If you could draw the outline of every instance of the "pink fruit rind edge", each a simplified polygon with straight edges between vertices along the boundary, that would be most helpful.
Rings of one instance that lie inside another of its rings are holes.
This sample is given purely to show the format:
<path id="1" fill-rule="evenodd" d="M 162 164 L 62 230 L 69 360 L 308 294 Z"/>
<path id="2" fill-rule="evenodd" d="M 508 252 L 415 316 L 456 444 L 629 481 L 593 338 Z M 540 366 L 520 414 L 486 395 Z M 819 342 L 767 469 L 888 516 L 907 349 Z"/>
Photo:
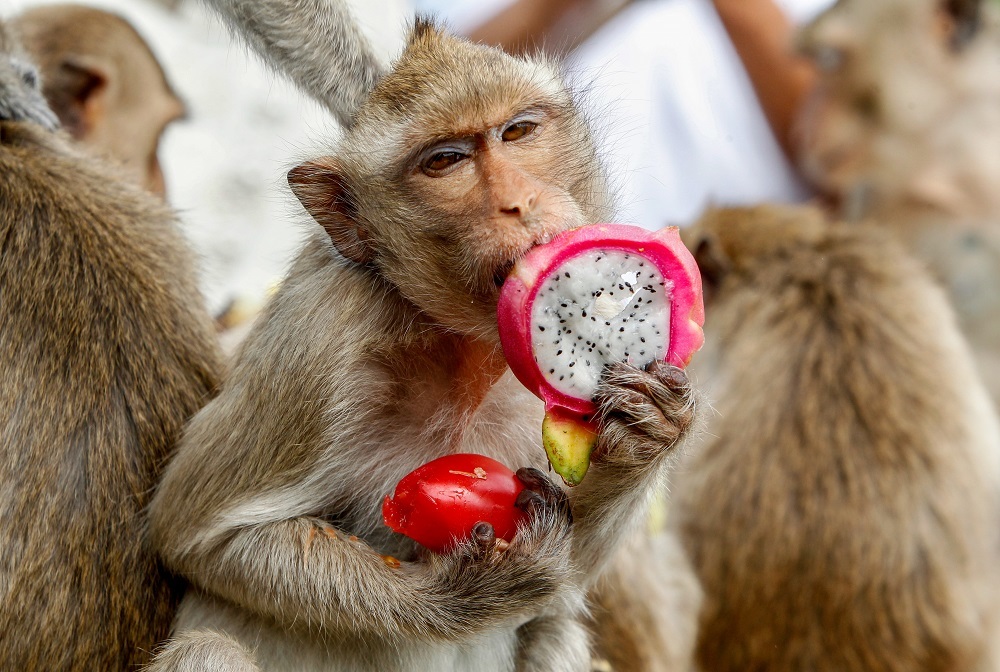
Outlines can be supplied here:
<path id="1" fill-rule="evenodd" d="M 531 350 L 530 313 L 524 308 L 531 303 L 547 276 L 566 260 L 596 247 L 638 253 L 651 258 L 667 279 L 674 282 L 668 351 L 664 360 L 681 369 L 688 364 L 692 356 L 703 344 L 704 309 L 700 272 L 693 257 L 681 241 L 678 227 L 669 227 L 653 232 L 632 225 L 612 224 L 594 224 L 563 232 L 548 243 L 533 248 L 517 263 L 501 289 L 497 316 L 502 349 L 511 369 L 522 384 L 545 401 L 547 411 L 557 406 L 582 415 L 591 414 L 597 409 L 590 400 L 573 397 L 552 388 L 544 379 Z"/>

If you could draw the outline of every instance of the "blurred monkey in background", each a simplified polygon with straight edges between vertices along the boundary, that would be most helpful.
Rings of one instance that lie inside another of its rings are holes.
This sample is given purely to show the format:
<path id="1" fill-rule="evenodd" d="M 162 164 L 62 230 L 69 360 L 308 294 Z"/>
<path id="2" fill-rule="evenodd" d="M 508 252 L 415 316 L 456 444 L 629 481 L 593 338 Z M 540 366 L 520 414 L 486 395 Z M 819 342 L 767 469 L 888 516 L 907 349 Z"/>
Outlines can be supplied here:
<path id="1" fill-rule="evenodd" d="M 73 138 L 98 155 L 121 164 L 125 175 L 134 182 L 161 196 L 165 195 L 166 187 L 158 156 L 160 139 L 168 124 L 184 116 L 185 106 L 173 89 L 151 49 L 130 23 L 115 14 L 82 5 L 59 4 L 35 7 L 24 12 L 11 21 L 25 48 L 40 68 L 44 95 L 63 126 Z"/>
<path id="2" fill-rule="evenodd" d="M 836 201 L 838 216 L 850 220 L 871 220 L 891 229 L 931 270 L 947 291 L 994 399 L 1000 401 L 1000 189 L 1000 11 L 1000 6 L 979 0 L 842 0 L 804 30 L 797 43 L 813 59 L 820 77 L 801 114 L 798 142 L 805 174 Z"/>

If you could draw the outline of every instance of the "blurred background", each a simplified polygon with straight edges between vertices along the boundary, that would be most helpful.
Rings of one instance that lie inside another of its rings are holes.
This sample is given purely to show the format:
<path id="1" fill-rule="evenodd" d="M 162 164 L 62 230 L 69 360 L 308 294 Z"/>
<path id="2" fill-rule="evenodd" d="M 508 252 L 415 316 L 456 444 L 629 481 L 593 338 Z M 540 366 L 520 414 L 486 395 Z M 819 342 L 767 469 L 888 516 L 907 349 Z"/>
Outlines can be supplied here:
<path id="1" fill-rule="evenodd" d="M 414 10 L 434 14 L 459 32 L 517 49 L 542 47 L 564 58 L 567 74 L 593 124 L 598 145 L 613 180 L 620 206 L 619 219 L 652 228 L 690 222 L 710 204 L 727 205 L 807 199 L 810 194 L 786 159 L 770 128 L 711 0 L 352 0 L 358 19 L 381 54 L 389 61 L 400 48 L 407 23 Z M 321 109 L 264 68 L 231 39 L 226 29 L 196 0 L 88 0 L 85 4 L 114 12 L 128 20 L 148 42 L 186 108 L 186 118 L 168 125 L 159 147 L 169 203 L 179 210 L 188 236 L 202 255 L 202 283 L 210 308 L 217 313 L 237 299 L 253 304 L 262 300 L 270 286 L 279 279 L 302 239 L 305 217 L 285 186 L 284 175 L 298 160 L 322 150 L 338 133 L 337 125 Z M 779 0 L 778 5 L 792 23 L 805 22 L 830 4 L 830 0 Z M 48 0 L 0 0 L 0 14 L 9 17 Z"/>

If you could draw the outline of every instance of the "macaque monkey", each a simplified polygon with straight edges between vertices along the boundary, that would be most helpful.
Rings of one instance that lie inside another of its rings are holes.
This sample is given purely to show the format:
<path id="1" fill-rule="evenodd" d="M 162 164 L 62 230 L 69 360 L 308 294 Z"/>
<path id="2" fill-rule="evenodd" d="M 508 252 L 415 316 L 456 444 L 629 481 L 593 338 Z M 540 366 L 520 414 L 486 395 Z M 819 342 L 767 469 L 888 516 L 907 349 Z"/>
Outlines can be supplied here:
<path id="1" fill-rule="evenodd" d="M 130 180 L 161 196 L 165 195 L 166 188 L 157 153 L 160 139 L 167 125 L 185 115 L 185 106 L 171 87 L 161 67 L 147 44 L 129 23 L 117 15 L 87 6 L 65 4 L 41 6 L 26 11 L 10 22 L 28 52 L 41 69 L 44 94 L 63 126 L 73 137 L 98 155 L 118 162 Z"/>
<path id="2" fill-rule="evenodd" d="M 699 669 L 721 672 L 770 671 L 962 672 L 997 669 L 1000 568 L 1000 430 L 997 418 L 945 296 L 920 265 L 882 229 L 845 224 L 827 225 L 817 209 L 772 207 L 711 211 L 686 237 L 700 264 L 706 287 L 706 347 L 692 363 L 692 378 L 703 384 L 717 411 L 707 428 L 707 445 L 682 463 L 673 490 L 669 523 L 679 531 L 704 589 L 697 654 Z"/>
<path id="3" fill-rule="evenodd" d="M 993 397 L 1000 402 L 1000 189 L 1000 12 L 995 4 L 972 0 L 842 0 L 802 32 L 799 46 L 815 60 L 820 80 L 800 119 L 800 143 L 805 174 L 840 203 L 840 216 L 851 220 L 870 219 L 891 230 L 923 261 L 946 288 Z"/>
<path id="4" fill-rule="evenodd" d="M 608 199 L 589 133 L 551 63 L 522 59 L 448 35 L 427 21 L 417 20 L 398 62 L 379 76 L 354 109 L 336 107 L 348 98 L 304 77 L 349 126 L 332 154 L 305 162 L 289 173 L 291 189 L 319 225 L 244 344 L 218 397 L 193 419 L 151 506 L 153 540 L 169 566 L 191 582 L 174 627 L 177 634 L 153 670 L 201 670 L 229 649 L 234 670 L 251 663 L 264 670 L 587 671 L 592 663 L 584 599 L 617 550 L 639 527 L 680 443 L 693 431 L 696 398 L 683 372 L 667 365 L 610 367 L 597 394 L 602 428 L 590 471 L 582 484 L 566 493 L 543 474 L 546 462 L 540 443 L 541 404 L 513 379 L 499 349 L 495 311 L 500 283 L 527 249 L 567 228 L 607 218 Z M 488 523 L 475 526 L 469 539 L 444 555 L 431 555 L 382 524 L 381 501 L 408 472 L 438 456 L 459 452 L 481 453 L 512 466 L 528 490 L 518 499 L 529 520 L 510 544 L 498 544 Z M 262 16 L 295 23 L 315 9 L 314 24 L 333 31 L 344 16 L 327 16 L 320 6 L 262 2 L 258 12 L 241 16 L 238 3 L 219 2 L 238 27 L 269 54 L 274 27 L 247 26 Z M 280 44 L 291 60 L 270 62 L 308 76 L 314 54 L 301 45 L 314 32 Z M 335 35 L 320 35 L 323 45 L 346 42 Z"/>
<path id="5" fill-rule="evenodd" d="M 117 174 L 36 122 L 35 100 L 7 87 L 10 51 L 0 55 L 0 274 L 0 670 L 133 670 L 148 661 L 154 647 L 167 635 L 180 595 L 181 583 L 168 575 L 148 544 L 146 511 L 155 485 L 185 421 L 210 397 L 219 378 L 220 364 L 211 323 L 195 285 L 191 253 L 183 243 L 172 215 L 157 198 L 121 181 Z"/>

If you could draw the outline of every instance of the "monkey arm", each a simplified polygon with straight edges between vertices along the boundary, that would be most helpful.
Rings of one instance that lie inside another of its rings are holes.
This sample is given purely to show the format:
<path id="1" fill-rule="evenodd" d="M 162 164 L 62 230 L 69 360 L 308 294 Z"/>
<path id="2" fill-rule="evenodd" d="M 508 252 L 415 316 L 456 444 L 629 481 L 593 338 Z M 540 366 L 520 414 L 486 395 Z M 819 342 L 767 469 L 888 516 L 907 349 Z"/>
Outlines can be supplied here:
<path id="1" fill-rule="evenodd" d="M 289 627 L 395 640 L 418 638 L 456 641 L 505 623 L 533 618 L 557 593 L 568 574 L 568 529 L 539 530 L 549 524 L 535 516 L 537 532 L 502 553 L 494 552 L 494 536 L 469 541 L 450 554 L 411 563 L 380 555 L 361 540 L 341 534 L 320 519 L 303 516 L 279 521 L 245 526 L 225 524 L 212 529 L 203 525 L 189 525 L 166 539 L 153 530 L 167 563 L 205 591 L 221 597 L 253 613 L 264 615 Z"/>
<path id="2" fill-rule="evenodd" d="M 792 37 L 793 27 L 788 18 L 772 0 L 714 0 L 715 7 L 741 59 L 774 134 L 781 146 L 790 157 L 795 158 L 797 150 L 794 134 L 795 122 L 805 99 L 815 85 L 816 77 L 815 69 L 809 59 L 795 53 Z"/>
<path id="3" fill-rule="evenodd" d="M 672 366 L 653 364 L 645 372 L 626 365 L 615 366 L 605 375 L 598 389 L 597 398 L 602 419 L 599 439 L 592 465 L 583 483 L 570 491 L 574 517 L 572 558 L 581 578 L 591 586 L 630 534 L 645 521 L 651 503 L 664 486 L 670 458 L 695 425 L 696 411 L 695 395 L 684 372 Z"/>
<path id="4" fill-rule="evenodd" d="M 205 0 L 224 20 L 233 32 L 241 37 L 267 64 L 288 77 L 307 94 L 325 106 L 344 127 L 350 126 L 352 118 L 384 69 L 352 16 L 345 0 L 298 0 L 291 11 L 287 0 Z"/>

